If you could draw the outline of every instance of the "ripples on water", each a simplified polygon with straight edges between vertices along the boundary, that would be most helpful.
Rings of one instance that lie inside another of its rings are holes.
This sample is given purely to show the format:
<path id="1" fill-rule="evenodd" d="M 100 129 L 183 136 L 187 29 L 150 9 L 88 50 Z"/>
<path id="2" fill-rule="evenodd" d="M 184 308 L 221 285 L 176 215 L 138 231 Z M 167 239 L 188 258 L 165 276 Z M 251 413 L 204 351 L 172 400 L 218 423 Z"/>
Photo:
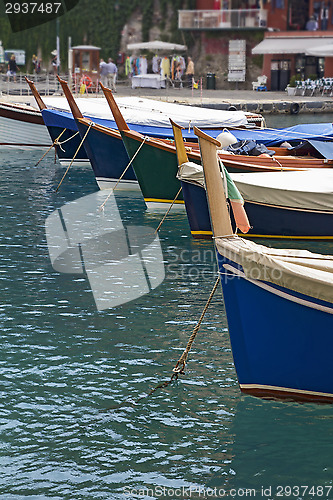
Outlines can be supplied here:
<path id="1" fill-rule="evenodd" d="M 172 214 L 162 227 L 160 234 L 166 272 L 165 281 L 149 294 L 114 309 L 97 311 L 86 275 L 60 274 L 51 267 L 45 235 L 45 220 L 55 210 L 67 203 L 97 191 L 90 168 L 73 168 L 57 195 L 54 190 L 65 170 L 48 158 L 35 168 L 42 151 L 0 151 L 1 171 L 1 265 L 0 270 L 2 297 L 0 312 L 2 337 L 0 363 L 1 397 L 0 499 L 65 499 L 180 498 L 171 490 L 179 487 L 232 488 L 255 488 L 258 498 L 263 487 L 282 485 L 332 485 L 332 407 L 269 402 L 241 395 L 238 388 L 227 332 L 227 324 L 218 289 L 190 354 L 186 377 L 134 407 L 129 406 L 113 411 L 102 411 L 129 398 L 134 400 L 144 395 L 160 381 L 168 379 L 202 310 L 215 280 L 216 271 L 211 242 L 191 240 L 185 214 Z M 124 223 L 157 227 L 161 215 L 144 213 L 141 200 L 118 195 L 117 204 Z M 170 492 L 140 495 L 139 488 L 167 487 Z M 332 245 L 321 243 L 320 248 L 312 244 L 313 248 L 332 253 Z M 198 494 L 192 493 L 191 498 L 209 498 Z M 134 490 L 127 496 L 125 486 Z"/>

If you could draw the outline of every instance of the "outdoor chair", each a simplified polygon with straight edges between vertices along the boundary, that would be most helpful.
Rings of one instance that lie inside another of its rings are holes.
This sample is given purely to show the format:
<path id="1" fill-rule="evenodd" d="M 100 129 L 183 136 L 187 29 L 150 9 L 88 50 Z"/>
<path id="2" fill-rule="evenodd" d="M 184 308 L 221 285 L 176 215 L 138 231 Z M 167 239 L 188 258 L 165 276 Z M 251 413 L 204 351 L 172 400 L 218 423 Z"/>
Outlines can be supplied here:
<path id="1" fill-rule="evenodd" d="M 259 91 L 260 90 L 267 90 L 266 84 L 267 82 L 267 76 L 265 75 L 260 75 L 262 76 L 258 76 L 257 81 L 252 83 L 253 90 Z"/>

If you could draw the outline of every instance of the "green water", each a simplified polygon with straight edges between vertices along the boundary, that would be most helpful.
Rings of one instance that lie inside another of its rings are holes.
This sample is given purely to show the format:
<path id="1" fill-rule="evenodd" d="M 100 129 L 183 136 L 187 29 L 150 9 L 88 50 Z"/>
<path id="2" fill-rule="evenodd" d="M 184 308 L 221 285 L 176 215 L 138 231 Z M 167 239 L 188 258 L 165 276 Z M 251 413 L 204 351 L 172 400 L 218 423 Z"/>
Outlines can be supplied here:
<path id="1" fill-rule="evenodd" d="M 148 294 L 113 308 L 97 310 L 87 274 L 58 273 L 51 265 L 45 231 L 46 218 L 65 205 L 97 192 L 97 188 L 90 168 L 73 167 L 57 194 L 55 190 L 65 170 L 50 157 L 34 167 L 43 151 L 4 151 L 0 152 L 1 174 L 1 303 L 0 312 L 2 338 L 0 360 L 1 405 L 0 498 L 5 500 L 167 498 L 246 498 L 333 498 L 332 442 L 333 438 L 332 407 L 307 404 L 268 402 L 240 394 L 235 374 L 220 289 L 216 293 L 191 352 L 185 377 L 134 406 L 128 405 L 116 410 L 107 409 L 118 403 L 142 397 L 159 382 L 169 379 L 207 300 L 217 275 L 212 242 L 191 239 L 185 213 L 170 214 L 159 233 L 165 272 L 165 280 Z M 162 215 L 145 213 L 141 198 L 118 194 L 116 201 L 123 224 L 156 228 Z M 333 253 L 332 244 L 312 244 L 311 249 Z"/>

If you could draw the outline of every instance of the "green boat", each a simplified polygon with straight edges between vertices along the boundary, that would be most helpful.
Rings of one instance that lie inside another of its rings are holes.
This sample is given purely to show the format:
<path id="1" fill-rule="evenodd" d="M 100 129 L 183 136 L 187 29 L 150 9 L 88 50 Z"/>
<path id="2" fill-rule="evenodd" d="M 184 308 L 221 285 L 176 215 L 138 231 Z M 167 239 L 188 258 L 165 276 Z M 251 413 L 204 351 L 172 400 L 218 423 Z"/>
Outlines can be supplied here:
<path id="1" fill-rule="evenodd" d="M 132 165 L 145 200 L 148 207 L 155 207 L 169 205 L 173 202 L 177 205 L 184 205 L 180 182 L 176 177 L 178 166 L 182 163 L 177 157 L 177 152 L 174 142 L 145 136 L 138 132 L 130 130 L 119 109 L 110 90 L 101 85 L 102 89 L 107 100 L 122 137 L 128 155 L 132 160 Z M 244 155 L 235 155 L 225 154 L 221 151 L 219 156 L 229 172 L 259 172 L 276 171 L 305 168 L 304 161 L 302 158 L 302 168 L 295 157 L 279 156 L 278 162 L 270 157 L 252 157 Z M 197 144 L 186 143 L 188 160 L 201 165 L 200 153 Z M 311 158 L 311 167 L 314 161 Z"/>

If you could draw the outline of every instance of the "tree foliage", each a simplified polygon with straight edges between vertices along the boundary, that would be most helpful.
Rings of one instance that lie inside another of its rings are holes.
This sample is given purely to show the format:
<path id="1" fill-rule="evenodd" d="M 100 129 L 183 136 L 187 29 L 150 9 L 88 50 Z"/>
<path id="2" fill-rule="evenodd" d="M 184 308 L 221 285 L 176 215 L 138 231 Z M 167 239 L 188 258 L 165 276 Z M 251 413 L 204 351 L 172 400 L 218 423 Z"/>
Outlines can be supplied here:
<path id="1" fill-rule="evenodd" d="M 119 51 L 122 29 L 133 13 L 139 9 L 142 13 L 142 41 L 149 41 L 149 31 L 152 26 L 154 9 L 154 0 L 93 0 L 80 0 L 77 6 L 60 18 L 58 22 L 60 41 L 61 60 L 66 64 L 69 37 L 71 37 L 72 46 L 83 44 L 89 44 L 101 47 L 101 56 L 105 58 L 110 57 L 116 58 Z M 0 1 L 0 33 L 4 48 L 25 50 L 27 61 L 39 50 L 45 62 L 51 59 L 51 52 L 56 48 L 57 20 L 17 33 L 12 33 L 9 22 L 4 11 L 4 4 Z M 194 8 L 195 0 L 159 0 L 159 6 L 163 20 L 167 15 L 168 10 L 172 11 L 170 39 L 176 42 L 182 42 L 182 36 L 178 29 L 178 9 L 189 8 Z"/>

